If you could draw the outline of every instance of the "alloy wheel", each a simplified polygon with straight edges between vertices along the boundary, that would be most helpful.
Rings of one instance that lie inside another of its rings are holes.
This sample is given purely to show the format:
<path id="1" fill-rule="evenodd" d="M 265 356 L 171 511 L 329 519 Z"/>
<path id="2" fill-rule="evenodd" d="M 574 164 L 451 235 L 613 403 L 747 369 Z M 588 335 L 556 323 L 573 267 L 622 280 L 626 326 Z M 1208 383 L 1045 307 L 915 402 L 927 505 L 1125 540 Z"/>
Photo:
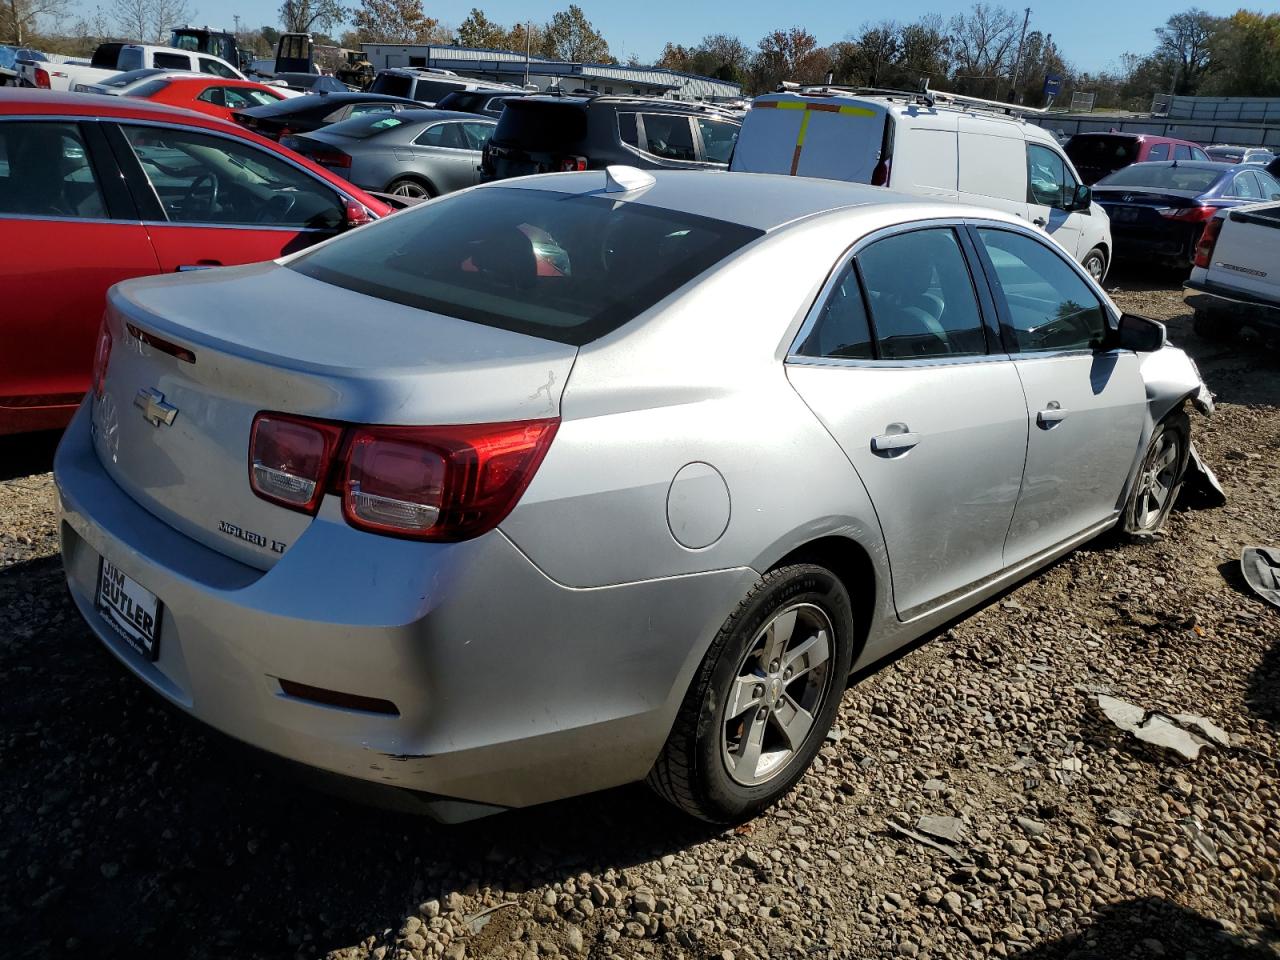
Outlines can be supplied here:
<path id="1" fill-rule="evenodd" d="M 721 723 L 721 753 L 729 774 L 738 784 L 753 786 L 765 783 L 779 775 L 804 743 L 831 685 L 830 667 L 834 630 L 829 616 L 815 604 L 801 603 L 785 607 L 771 618 L 756 635 L 738 669 L 727 696 Z"/>
<path id="2" fill-rule="evenodd" d="M 429 191 L 422 185 L 412 181 L 400 181 L 391 192 L 392 195 L 416 199 L 429 197 Z"/>
<path id="3" fill-rule="evenodd" d="M 1146 459 L 1138 483 L 1137 505 L 1134 513 L 1138 529 L 1144 530 L 1152 526 L 1158 521 L 1176 486 L 1179 457 L 1179 448 L 1176 436 L 1166 430 L 1161 435 L 1156 445 Z"/>

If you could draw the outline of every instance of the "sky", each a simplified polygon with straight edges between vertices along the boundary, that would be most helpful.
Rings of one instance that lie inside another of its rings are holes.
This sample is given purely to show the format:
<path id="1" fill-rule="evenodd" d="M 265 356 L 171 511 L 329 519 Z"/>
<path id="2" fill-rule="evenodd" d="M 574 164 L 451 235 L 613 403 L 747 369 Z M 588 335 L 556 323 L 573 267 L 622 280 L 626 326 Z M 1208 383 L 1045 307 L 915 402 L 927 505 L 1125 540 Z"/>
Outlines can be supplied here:
<path id="1" fill-rule="evenodd" d="M 936 12 L 947 18 L 972 6 L 968 0 L 897 0 L 888 4 L 755 0 L 710 3 L 697 0 L 633 0 L 629 2 L 578 0 L 585 13 L 610 44 L 611 53 L 621 61 L 634 54 L 647 63 L 657 60 L 666 41 L 690 45 L 711 33 L 735 33 L 750 47 L 775 28 L 799 25 L 811 31 L 823 46 L 856 32 L 860 24 L 889 17 L 907 23 L 926 13 Z M 1270 7 L 1274 0 L 1245 2 L 1226 0 L 1180 0 L 1175 4 L 1153 0 L 1080 0 L 1070 3 L 1040 1 L 1032 10 L 1029 29 L 1051 33 L 1065 58 L 1081 70 L 1094 72 L 1111 67 L 1124 52 L 1148 53 L 1156 43 L 1153 31 L 1174 11 L 1197 5 L 1215 15 L 1229 14 L 1242 7 Z M 557 10 L 566 8 L 570 0 L 461 0 L 446 3 L 423 0 L 428 14 L 454 27 L 466 17 L 472 6 L 479 6 L 492 19 L 507 25 L 523 19 L 544 22 Z M 279 0 L 191 0 L 195 22 L 230 28 L 237 13 L 243 26 L 278 25 Z M 1013 8 L 1018 0 L 1004 4 Z"/>

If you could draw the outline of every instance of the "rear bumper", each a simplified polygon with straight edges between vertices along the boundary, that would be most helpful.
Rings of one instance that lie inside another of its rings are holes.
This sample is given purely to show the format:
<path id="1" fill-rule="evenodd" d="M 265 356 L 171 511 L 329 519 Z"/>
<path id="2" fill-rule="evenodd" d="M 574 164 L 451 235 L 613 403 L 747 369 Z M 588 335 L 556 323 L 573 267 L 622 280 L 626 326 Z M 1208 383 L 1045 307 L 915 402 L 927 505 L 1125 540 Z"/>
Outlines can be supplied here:
<path id="1" fill-rule="evenodd" d="M 63 555 L 70 592 L 89 627 L 126 667 L 168 701 L 221 731 L 277 755 L 350 778 L 434 795 L 427 810 L 444 820 L 468 816 L 491 809 L 532 804 L 639 780 L 647 773 L 664 741 L 690 678 L 718 626 L 757 576 L 747 568 L 592 589 L 569 589 L 550 580 L 499 531 L 459 544 L 424 544 L 373 536 L 349 528 L 331 502 L 269 572 L 250 568 L 186 537 L 142 509 L 104 472 L 92 447 L 87 404 L 69 426 L 55 460 Z M 149 662 L 117 635 L 93 606 L 102 555 L 159 598 L 163 606 L 157 661 Z M 284 694 L 279 680 L 390 701 L 400 710 L 395 716 L 329 706 Z"/>
<path id="2" fill-rule="evenodd" d="M 1280 332 L 1280 303 L 1266 301 L 1244 292 L 1231 290 L 1203 281 L 1187 281 L 1184 285 L 1183 301 L 1194 310 L 1242 324 Z"/>
<path id="3" fill-rule="evenodd" d="M 1112 233 L 1117 259 L 1125 260 L 1156 259 L 1190 267 L 1195 245 L 1202 229 L 1202 224 L 1192 228 L 1177 227 L 1166 230 L 1128 230 L 1112 221 Z"/>

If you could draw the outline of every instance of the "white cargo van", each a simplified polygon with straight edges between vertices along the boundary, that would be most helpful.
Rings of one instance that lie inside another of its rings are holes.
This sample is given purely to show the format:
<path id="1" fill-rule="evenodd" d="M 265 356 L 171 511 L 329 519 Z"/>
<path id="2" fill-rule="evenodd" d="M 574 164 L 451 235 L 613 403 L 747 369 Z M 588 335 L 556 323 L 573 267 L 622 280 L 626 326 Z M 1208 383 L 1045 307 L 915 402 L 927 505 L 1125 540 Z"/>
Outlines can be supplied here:
<path id="1" fill-rule="evenodd" d="M 1041 226 L 1098 281 L 1104 277 L 1113 253 L 1109 221 L 1051 134 L 994 104 L 936 93 L 855 93 L 834 88 L 806 89 L 802 92 L 769 94 L 756 98 L 744 121 L 729 170 L 827 178 L 884 186 L 901 192 L 999 208 Z"/>

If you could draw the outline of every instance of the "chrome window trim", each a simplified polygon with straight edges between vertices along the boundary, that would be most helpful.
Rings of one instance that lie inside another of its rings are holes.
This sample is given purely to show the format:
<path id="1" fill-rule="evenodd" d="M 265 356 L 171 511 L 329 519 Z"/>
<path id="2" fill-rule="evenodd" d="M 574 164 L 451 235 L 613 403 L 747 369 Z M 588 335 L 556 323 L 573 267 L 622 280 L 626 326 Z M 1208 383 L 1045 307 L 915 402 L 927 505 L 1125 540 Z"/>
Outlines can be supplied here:
<path id="1" fill-rule="evenodd" d="M 241 144 L 246 144 L 254 149 L 261 151 L 290 166 L 337 194 L 344 202 L 364 203 L 355 197 L 288 157 L 267 149 L 245 138 L 201 126 L 186 127 L 162 121 L 115 117 L 96 118 L 119 125 L 142 125 L 180 131 L 191 131 Z M 213 227 L 244 229 L 271 228 L 300 232 L 308 231 L 330 233 L 336 231 L 313 228 L 250 224 L 215 224 L 196 221 L 167 221 L 143 221 L 158 226 Z M 147 182 L 162 211 L 164 207 L 148 177 Z M 370 209 L 372 220 L 380 219 L 379 215 Z"/>
<path id="2" fill-rule="evenodd" d="M 34 215 L 0 212 L 0 220 L 12 220 L 26 222 L 47 222 L 81 224 L 91 223 L 121 226 L 142 226 L 144 222 L 136 219 L 117 219 L 96 217 L 90 218 L 44 215 Z"/>
<path id="3" fill-rule="evenodd" d="M 882 239 L 923 229 L 948 228 L 961 231 L 969 221 L 957 216 L 934 219 L 915 220 L 883 227 L 865 235 L 845 249 L 837 259 L 787 351 L 784 362 L 802 365 L 821 365 L 882 368 L 952 365 L 1010 359 L 1010 355 L 1004 352 L 1002 343 L 995 343 L 991 352 L 980 354 L 950 355 L 941 357 L 870 359 L 808 357 L 797 352 L 800 346 L 812 332 L 826 303 L 847 266 L 854 257 L 869 245 Z M 982 299 L 975 288 L 974 297 L 985 334 L 993 328 L 984 314 Z M 971 283 L 977 284 L 973 272 L 974 267 L 957 236 L 957 243 L 970 273 Z"/>
<path id="4" fill-rule="evenodd" d="M 196 223 L 185 221 L 163 221 L 145 220 L 139 222 L 144 226 L 151 228 L 178 228 L 189 229 L 193 228 L 210 229 L 258 230 L 293 233 L 311 233 L 332 234 L 336 232 L 341 232 L 341 227 L 335 229 L 304 227 L 293 227 L 264 224 L 218 223 Z"/>

